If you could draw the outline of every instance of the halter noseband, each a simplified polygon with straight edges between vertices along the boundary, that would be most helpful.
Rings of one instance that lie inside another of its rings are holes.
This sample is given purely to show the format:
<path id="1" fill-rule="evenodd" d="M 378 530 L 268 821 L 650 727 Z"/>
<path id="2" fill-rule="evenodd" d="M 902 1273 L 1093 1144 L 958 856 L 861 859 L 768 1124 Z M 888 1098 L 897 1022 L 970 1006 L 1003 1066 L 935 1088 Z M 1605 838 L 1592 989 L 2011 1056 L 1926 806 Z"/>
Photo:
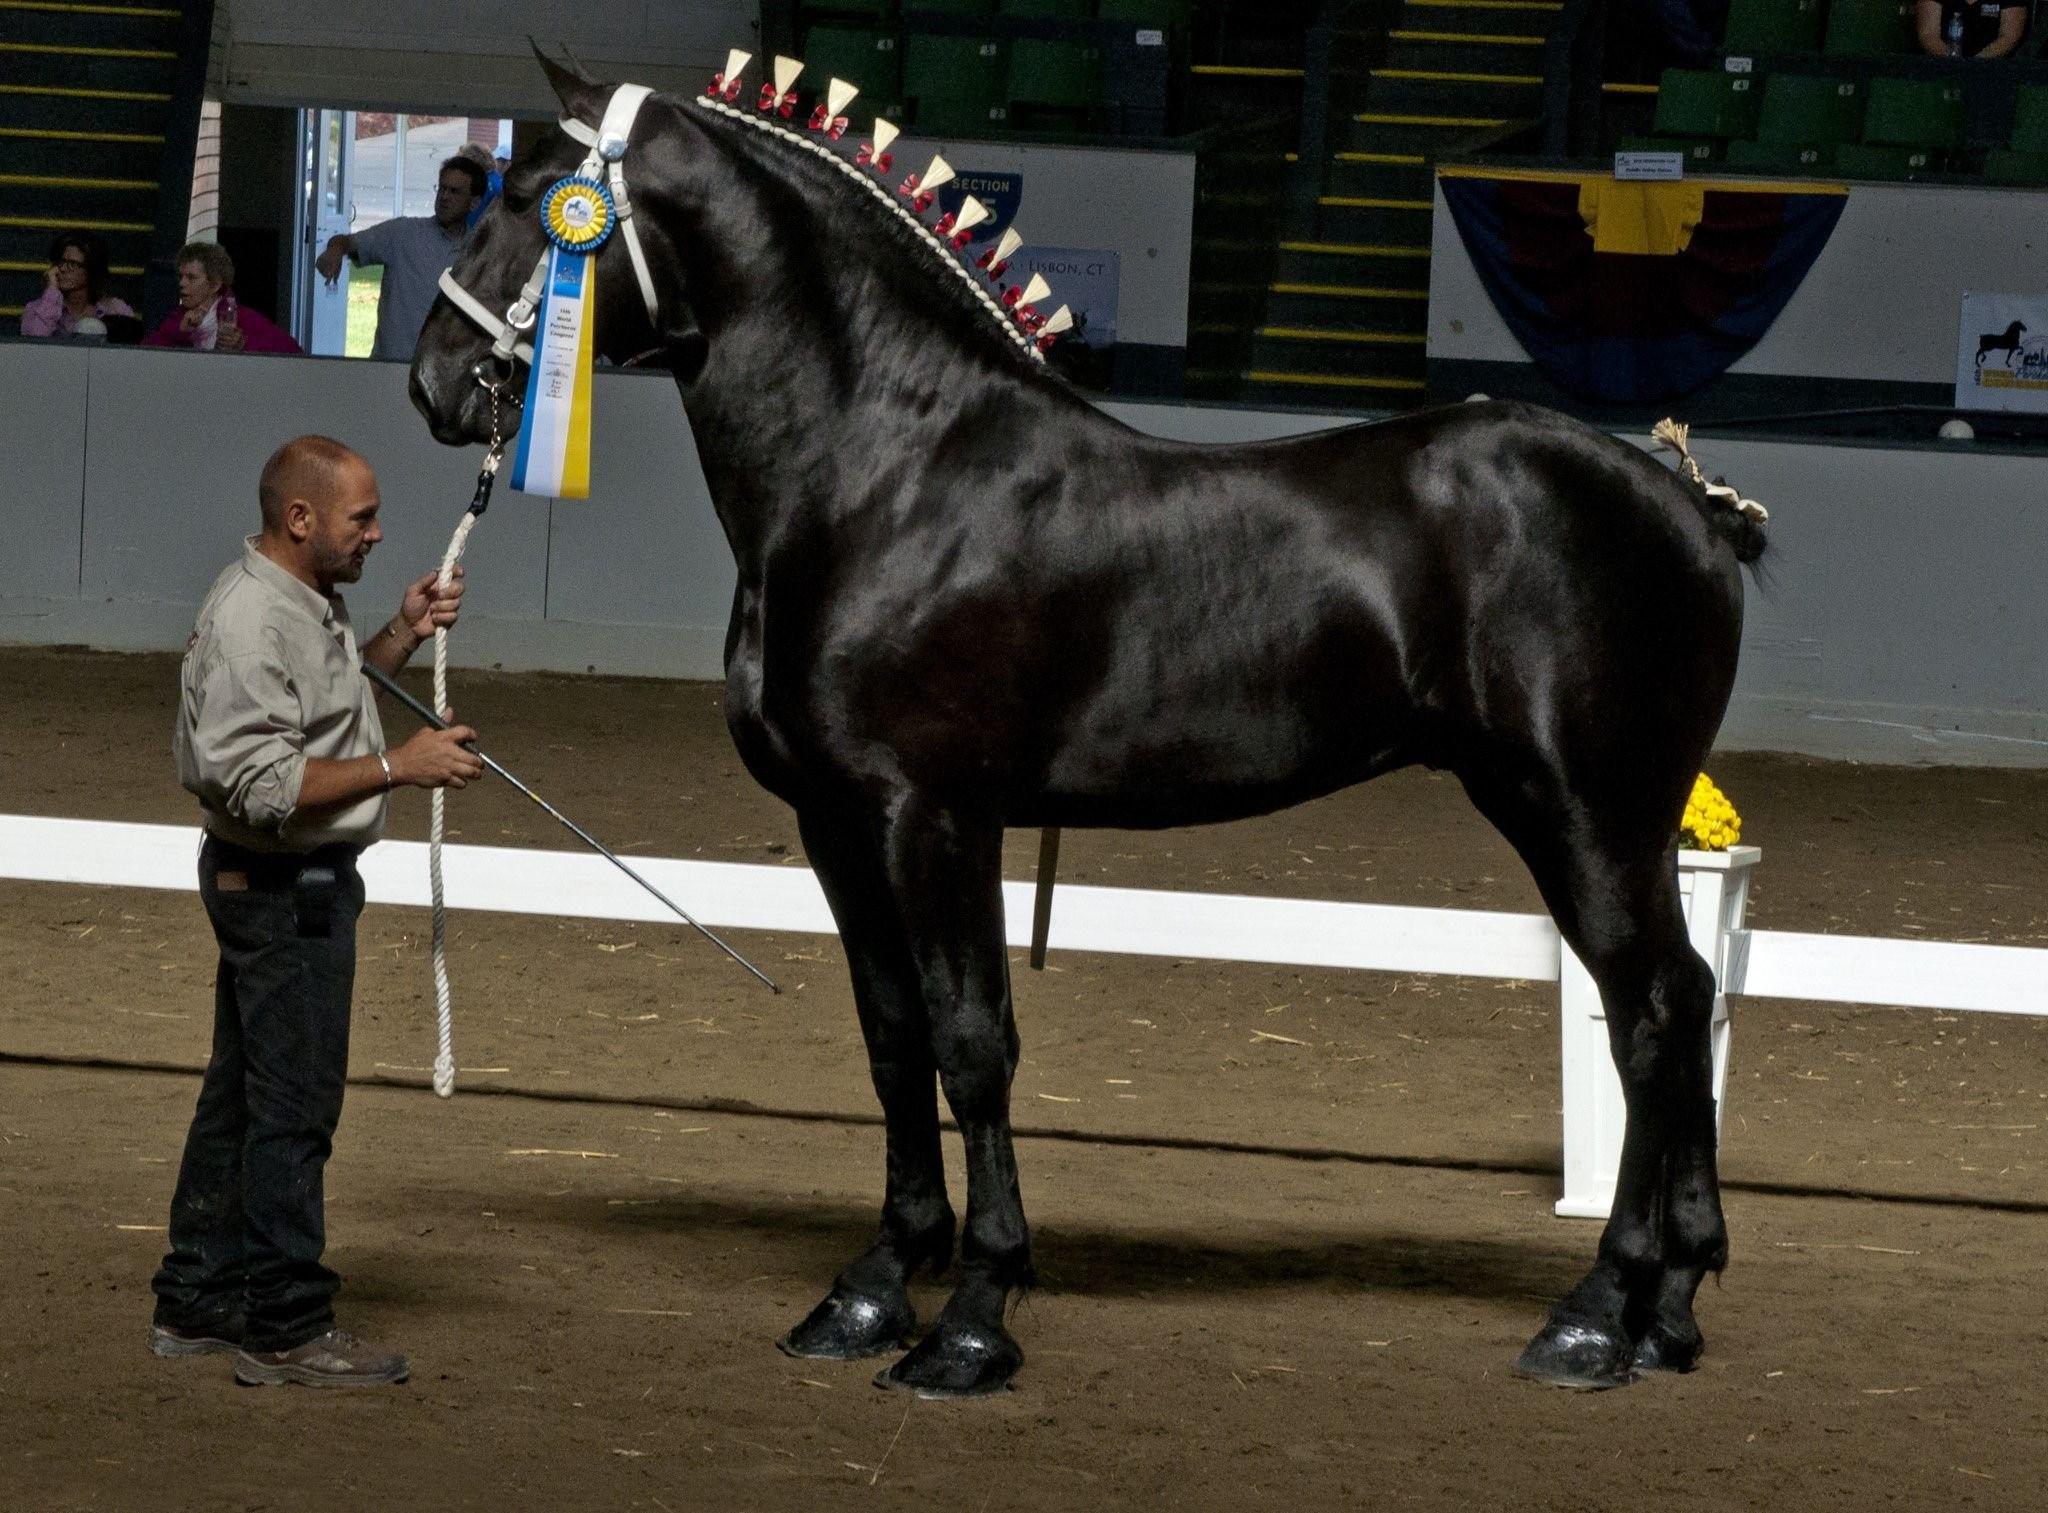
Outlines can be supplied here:
<path id="1" fill-rule="evenodd" d="M 596 130 L 570 117 L 557 122 L 564 133 L 592 149 L 575 173 L 580 178 L 604 174 L 651 325 L 660 332 L 658 297 L 637 228 L 622 166 L 632 128 L 640 108 L 653 91 L 644 85 L 622 84 L 616 87 Z M 533 348 L 523 337 L 533 328 L 551 260 L 544 249 L 520 292 L 501 318 L 444 270 L 438 286 L 460 312 L 495 338 L 489 361 L 506 374 L 515 360 L 532 365 Z M 479 362 L 474 376 L 487 388 L 492 385 Z"/>

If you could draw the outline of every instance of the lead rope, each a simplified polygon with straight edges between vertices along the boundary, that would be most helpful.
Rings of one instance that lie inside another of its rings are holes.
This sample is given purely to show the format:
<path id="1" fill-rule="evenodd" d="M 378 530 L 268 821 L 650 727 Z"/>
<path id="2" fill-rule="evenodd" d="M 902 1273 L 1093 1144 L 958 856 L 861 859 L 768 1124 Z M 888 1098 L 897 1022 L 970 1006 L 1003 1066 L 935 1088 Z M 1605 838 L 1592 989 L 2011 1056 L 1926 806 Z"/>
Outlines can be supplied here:
<path id="1" fill-rule="evenodd" d="M 434 1092 L 443 1099 L 453 1096 L 455 1071 L 452 1043 L 452 1003 L 446 960 L 445 914 L 442 859 L 446 787 L 431 790 L 430 844 L 430 878 L 432 909 L 432 960 L 436 999 L 438 1047 L 432 1074 Z M 440 565 L 436 586 L 445 590 L 475 525 L 488 506 L 502 454 L 500 399 L 506 380 L 488 379 L 480 362 L 475 375 L 490 397 L 491 433 L 488 451 L 478 476 L 471 503 L 457 525 Z M 438 712 L 449 709 L 447 682 L 447 626 L 434 626 L 433 708 Z"/>

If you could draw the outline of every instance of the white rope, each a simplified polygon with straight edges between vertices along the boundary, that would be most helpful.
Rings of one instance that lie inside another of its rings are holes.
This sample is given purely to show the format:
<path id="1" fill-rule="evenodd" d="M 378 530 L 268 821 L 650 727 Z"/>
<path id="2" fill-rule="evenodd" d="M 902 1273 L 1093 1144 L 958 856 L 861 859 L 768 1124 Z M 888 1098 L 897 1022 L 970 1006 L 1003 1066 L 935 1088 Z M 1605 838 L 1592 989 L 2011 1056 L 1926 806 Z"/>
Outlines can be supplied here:
<path id="1" fill-rule="evenodd" d="M 436 998 L 438 1046 L 433 1071 L 433 1090 L 444 1099 L 453 1095 L 455 1068 L 452 1046 L 452 1003 L 446 963 L 445 916 L 442 859 L 446 787 L 435 787 L 431 793 L 430 850 L 430 877 L 432 908 L 432 959 Z M 449 708 L 447 682 L 447 626 L 435 625 L 434 636 L 433 708 L 438 712 Z M 439 569 L 437 589 L 446 590 L 478 515 L 466 511 L 453 535 Z"/>

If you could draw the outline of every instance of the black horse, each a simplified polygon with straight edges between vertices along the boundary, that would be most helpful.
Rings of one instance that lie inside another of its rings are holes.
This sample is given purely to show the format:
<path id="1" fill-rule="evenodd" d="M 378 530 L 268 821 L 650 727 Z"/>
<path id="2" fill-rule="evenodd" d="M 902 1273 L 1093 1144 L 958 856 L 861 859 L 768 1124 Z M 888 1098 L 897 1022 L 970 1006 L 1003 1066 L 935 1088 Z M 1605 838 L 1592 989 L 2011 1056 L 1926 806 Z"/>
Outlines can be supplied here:
<path id="1" fill-rule="evenodd" d="M 1976 365 L 1981 368 L 1989 355 L 1996 352 L 2006 353 L 2008 366 L 2016 355 L 2027 328 L 2022 322 L 2016 320 L 2011 322 L 2002 334 L 1981 334 L 1976 357 Z"/>
<path id="2" fill-rule="evenodd" d="M 726 648 L 725 714 L 748 771 L 790 805 L 840 929 L 887 1131 L 880 1233 L 781 1345 L 795 1355 L 854 1359 L 898 1350 L 916 1330 L 906 1279 L 951 1264 L 957 1225 L 941 1165 L 939 1089 L 965 1141 L 969 1187 L 958 1286 L 931 1329 L 877 1380 L 932 1396 L 994 1391 L 1021 1365 L 1005 1302 L 1034 1279 L 1008 1107 L 1017 1050 L 998 869 L 1005 826 L 1172 827 L 1259 815 L 1413 763 L 1452 771 L 1527 863 L 1560 930 L 1599 982 L 1629 1112 L 1616 1196 L 1594 1265 L 1520 1357 L 1524 1373 L 1573 1386 L 1615 1386 L 1644 1369 L 1690 1369 L 1703 1347 L 1691 1304 L 1705 1274 L 1726 1264 L 1708 1050 L 1713 976 L 1686 942 L 1673 833 L 1731 692 L 1742 615 L 1741 563 L 1763 551 L 1762 529 L 1631 447 L 1557 414 L 1520 404 L 1474 403 L 1264 445 L 1212 447 L 1155 440 L 1106 417 L 1046 369 L 889 197 L 867 192 L 794 124 L 769 131 L 703 100 L 656 95 L 640 114 L 624 164 L 658 290 L 658 323 L 647 316 L 624 250 L 598 252 L 600 350 L 615 357 L 666 348 L 739 577 Z M 534 203 L 585 151 L 558 128 L 516 164 L 453 271 L 492 310 L 508 306 L 544 245 Z M 444 297 L 428 320 L 412 372 L 412 398 L 443 443 L 486 438 L 489 408 L 473 374 L 489 340 Z M 549 67 L 568 118 L 596 123 L 608 89 Z"/>

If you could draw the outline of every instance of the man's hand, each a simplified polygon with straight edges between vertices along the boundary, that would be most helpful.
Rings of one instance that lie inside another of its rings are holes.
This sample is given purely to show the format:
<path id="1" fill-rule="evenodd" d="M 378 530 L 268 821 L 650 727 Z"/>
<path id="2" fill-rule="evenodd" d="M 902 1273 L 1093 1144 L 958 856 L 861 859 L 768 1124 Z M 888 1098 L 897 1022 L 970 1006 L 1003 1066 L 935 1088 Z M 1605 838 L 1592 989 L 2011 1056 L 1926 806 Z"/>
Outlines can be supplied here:
<path id="1" fill-rule="evenodd" d="M 238 324 L 219 324 L 216 329 L 215 350 L 226 352 L 238 352 L 244 349 L 246 341 L 246 334 Z"/>
<path id="2" fill-rule="evenodd" d="M 445 787 L 460 789 L 483 773 L 482 762 L 462 744 L 476 740 L 476 732 L 468 726 L 453 724 L 453 709 L 443 710 L 443 718 L 452 721 L 446 730 L 420 729 L 401 746 L 386 753 L 394 783 L 428 788 Z"/>
<path id="3" fill-rule="evenodd" d="M 453 568 L 449 582 L 445 588 L 438 586 L 438 572 L 429 572 L 408 586 L 403 597 L 398 618 L 419 643 L 433 636 L 437 627 L 452 627 L 458 618 L 460 601 L 464 591 L 464 568 L 459 564 Z"/>
<path id="4" fill-rule="evenodd" d="M 331 288 L 338 281 L 349 246 L 350 239 L 344 235 L 333 236 L 314 262 L 316 270 Z"/>

